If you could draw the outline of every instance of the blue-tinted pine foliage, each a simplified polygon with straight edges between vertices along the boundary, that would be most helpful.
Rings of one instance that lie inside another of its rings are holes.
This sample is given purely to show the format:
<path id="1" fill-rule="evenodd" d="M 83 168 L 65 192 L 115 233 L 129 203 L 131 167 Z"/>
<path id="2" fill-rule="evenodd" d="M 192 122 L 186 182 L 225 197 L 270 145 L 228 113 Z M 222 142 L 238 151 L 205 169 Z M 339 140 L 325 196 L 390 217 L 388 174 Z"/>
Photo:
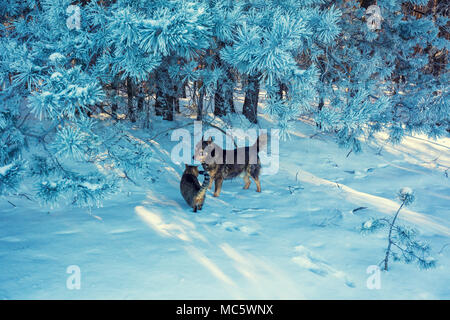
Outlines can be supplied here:
<path id="1" fill-rule="evenodd" d="M 418 231 L 412 228 L 400 225 L 396 223 L 401 210 L 404 206 L 408 206 L 414 202 L 415 198 L 413 191 L 408 188 L 403 188 L 398 192 L 398 197 L 401 202 L 401 205 L 392 220 L 384 218 L 374 219 L 372 218 L 362 224 L 361 231 L 364 235 L 385 230 L 388 235 L 388 246 L 384 253 L 385 257 L 380 264 L 382 264 L 385 271 L 389 271 L 389 262 L 392 257 L 392 261 L 400 261 L 408 264 L 412 263 L 416 263 L 420 269 L 428 269 L 436 267 L 437 261 L 431 255 L 431 248 L 429 244 L 423 241 L 417 239 Z"/>
<path id="2" fill-rule="evenodd" d="M 368 27 L 367 23 L 370 17 L 359 5 L 358 1 L 325 1 L 341 9 L 342 15 L 338 24 L 342 31 L 336 41 L 330 45 L 319 44 L 316 58 L 321 71 L 318 101 L 320 110 L 313 115 L 322 129 L 336 133 L 339 144 L 357 151 L 361 149 L 358 137 L 384 129 L 389 130 L 391 142 L 399 142 L 405 133 L 418 132 L 437 137 L 448 134 L 449 124 L 449 89 L 448 64 L 444 63 L 449 48 L 448 31 L 439 33 L 448 22 L 448 18 L 437 12 L 430 10 L 419 17 L 415 14 L 414 5 L 425 5 L 429 1 L 415 1 L 385 0 L 377 1 L 381 15 L 380 28 L 374 30 Z M 442 59 L 438 62 L 435 58 L 440 55 Z"/>
<path id="3" fill-rule="evenodd" d="M 286 136 L 291 123 L 302 116 L 315 120 L 318 129 L 334 133 L 340 145 L 360 151 L 359 137 L 381 130 L 389 130 L 392 142 L 398 142 L 407 132 L 421 132 L 433 137 L 448 134 L 449 105 L 448 88 L 448 18 L 445 11 L 429 10 L 419 15 L 414 14 L 426 1 L 377 0 L 382 19 L 379 29 L 373 30 L 367 26 L 368 15 L 358 1 L 300 0 L 174 0 L 170 1 L 154 0 L 81 1 L 59 0 L 3 0 L 0 7 L 0 195 L 19 193 L 21 182 L 32 179 L 37 199 L 52 206 L 62 202 L 83 206 L 99 205 L 102 199 L 120 189 L 123 183 L 133 183 L 135 175 L 151 171 L 152 154 L 147 144 L 131 135 L 129 125 L 154 116 L 173 121 L 180 96 L 189 88 L 198 119 L 202 119 L 203 101 L 214 101 L 214 115 L 223 116 L 234 111 L 233 96 L 241 86 L 245 95 L 244 114 L 251 122 L 257 123 L 256 112 L 264 112 L 275 119 Z M 257 102 L 260 91 L 267 96 L 264 108 Z"/>

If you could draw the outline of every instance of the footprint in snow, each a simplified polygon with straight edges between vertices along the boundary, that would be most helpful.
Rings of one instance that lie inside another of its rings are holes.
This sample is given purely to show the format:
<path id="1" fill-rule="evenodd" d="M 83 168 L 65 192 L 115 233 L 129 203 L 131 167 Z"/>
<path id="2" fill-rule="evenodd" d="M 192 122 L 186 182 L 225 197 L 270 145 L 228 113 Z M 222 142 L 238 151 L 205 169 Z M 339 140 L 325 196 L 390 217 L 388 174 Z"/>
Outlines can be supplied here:
<path id="1" fill-rule="evenodd" d="M 12 237 L 13 236 L 9 237 L 6 237 L 0 238 L 0 241 L 9 242 L 20 242 L 24 241 L 22 239 L 17 237 Z"/>
<path id="2" fill-rule="evenodd" d="M 343 220 L 344 217 L 342 213 L 339 209 L 334 209 L 332 210 L 319 210 L 308 214 L 308 217 L 311 222 L 314 226 L 323 227 L 336 226 L 340 225 Z"/>
<path id="3" fill-rule="evenodd" d="M 136 229 L 128 228 L 120 228 L 118 229 L 114 229 L 108 232 L 110 234 L 120 234 L 132 232 L 136 231 Z"/>
<path id="4" fill-rule="evenodd" d="M 60 230 L 62 231 L 57 231 L 52 234 L 59 235 L 67 235 L 76 234 L 80 232 L 79 230 Z"/>
<path id="5" fill-rule="evenodd" d="M 232 211 L 233 213 L 240 214 L 240 216 L 243 216 L 251 214 L 250 217 L 257 216 L 254 214 L 261 213 L 271 212 L 275 211 L 273 209 L 259 208 L 247 208 L 241 209 L 237 208 L 233 208 Z"/>
<path id="6" fill-rule="evenodd" d="M 234 223 L 229 221 L 224 221 L 226 222 L 220 222 L 216 224 L 216 225 L 225 230 L 230 232 L 234 232 L 236 231 L 245 233 L 249 235 L 258 235 L 258 233 L 254 228 L 247 226 L 238 226 L 238 225 Z"/>
<path id="7" fill-rule="evenodd" d="M 210 214 L 212 215 L 199 215 L 195 216 L 195 221 L 199 223 L 211 225 L 216 225 L 220 215 L 214 214 Z"/>
<path id="8" fill-rule="evenodd" d="M 335 269 L 326 262 L 312 252 L 304 246 L 301 245 L 294 248 L 300 256 L 293 257 L 292 261 L 301 267 L 306 269 L 313 273 L 323 277 L 332 276 L 344 280 L 345 284 L 349 287 L 354 288 L 355 286 L 354 282 L 349 279 L 345 272 Z"/>

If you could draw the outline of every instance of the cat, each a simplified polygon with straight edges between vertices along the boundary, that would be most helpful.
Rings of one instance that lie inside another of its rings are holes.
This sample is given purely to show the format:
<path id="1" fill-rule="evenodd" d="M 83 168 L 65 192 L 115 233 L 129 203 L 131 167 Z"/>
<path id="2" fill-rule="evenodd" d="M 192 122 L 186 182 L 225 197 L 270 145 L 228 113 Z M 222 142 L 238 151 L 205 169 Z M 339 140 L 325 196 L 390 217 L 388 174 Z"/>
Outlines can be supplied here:
<path id="1" fill-rule="evenodd" d="M 185 167 L 180 184 L 180 190 L 183 197 L 186 201 L 190 207 L 192 207 L 194 212 L 197 212 L 197 210 L 201 210 L 204 202 L 210 179 L 208 172 L 199 171 L 197 166 L 192 166 L 186 164 Z M 201 186 L 197 178 L 200 173 L 204 174 L 204 180 Z"/>

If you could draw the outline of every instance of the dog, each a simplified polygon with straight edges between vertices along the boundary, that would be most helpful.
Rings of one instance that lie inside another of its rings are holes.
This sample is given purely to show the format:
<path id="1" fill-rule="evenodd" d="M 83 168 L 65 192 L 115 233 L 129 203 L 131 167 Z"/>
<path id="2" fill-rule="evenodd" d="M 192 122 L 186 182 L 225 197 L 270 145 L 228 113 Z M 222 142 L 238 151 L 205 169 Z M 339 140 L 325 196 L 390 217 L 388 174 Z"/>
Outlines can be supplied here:
<path id="1" fill-rule="evenodd" d="M 201 210 L 203 206 L 207 189 L 210 182 L 210 176 L 207 172 L 199 171 L 197 166 L 191 166 L 186 164 L 180 183 L 180 190 L 183 197 L 190 207 L 192 207 L 194 212 L 197 212 L 197 210 Z M 204 180 L 201 186 L 198 180 L 198 176 L 201 172 L 204 176 Z"/>
<path id="2" fill-rule="evenodd" d="M 212 183 L 215 182 L 215 188 L 214 197 L 218 197 L 221 191 L 222 185 L 224 179 L 231 179 L 243 175 L 244 183 L 244 189 L 248 189 L 251 183 L 250 177 L 256 183 L 256 192 L 261 192 L 261 184 L 259 179 L 259 175 L 261 170 L 261 164 L 258 154 L 261 148 L 267 144 L 267 134 L 262 134 L 257 139 L 254 145 L 227 150 L 223 149 L 213 142 L 211 137 L 205 141 L 203 137 L 201 141 L 196 146 L 193 158 L 201 162 L 203 167 L 209 174 L 211 178 L 208 188 L 212 189 Z"/>

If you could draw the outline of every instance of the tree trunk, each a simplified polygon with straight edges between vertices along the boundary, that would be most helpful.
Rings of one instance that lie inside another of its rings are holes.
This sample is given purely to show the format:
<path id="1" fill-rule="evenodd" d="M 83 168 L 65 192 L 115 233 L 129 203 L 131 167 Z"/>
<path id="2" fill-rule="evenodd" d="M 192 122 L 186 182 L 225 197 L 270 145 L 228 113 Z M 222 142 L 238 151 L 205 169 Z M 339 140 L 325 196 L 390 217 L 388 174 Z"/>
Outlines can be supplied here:
<path id="1" fill-rule="evenodd" d="M 139 118 L 139 114 L 140 116 L 144 110 L 144 107 L 145 99 L 148 93 L 147 82 L 141 82 L 141 83 L 139 86 L 138 98 L 137 105 L 138 118 Z"/>
<path id="2" fill-rule="evenodd" d="M 386 250 L 386 253 L 384 261 L 384 270 L 387 271 L 388 271 L 388 264 L 391 248 L 392 242 L 393 244 L 392 237 L 392 231 L 400 211 L 404 205 L 405 202 L 403 202 L 397 211 L 394 217 L 390 226 L 388 238 L 388 246 Z"/>
<path id="3" fill-rule="evenodd" d="M 161 72 L 162 76 L 162 80 L 163 88 L 162 86 L 163 96 L 163 120 L 173 121 L 174 110 L 174 106 L 176 98 L 176 92 L 175 87 L 168 71 L 167 67 L 164 67 Z"/>
<path id="4" fill-rule="evenodd" d="M 162 98 L 163 94 L 160 86 L 157 81 L 156 85 L 155 100 L 155 106 L 154 104 L 155 110 L 155 114 L 158 116 L 162 116 L 163 114 L 163 105 Z"/>
<path id="5" fill-rule="evenodd" d="M 182 98 L 185 99 L 187 98 L 186 88 L 187 86 L 187 82 L 184 82 L 182 86 Z"/>
<path id="6" fill-rule="evenodd" d="M 174 107 L 176 112 L 179 113 L 180 113 L 180 109 L 179 98 L 181 95 L 180 88 L 178 86 L 174 86 L 174 90 L 175 94 L 174 99 Z"/>
<path id="7" fill-rule="evenodd" d="M 177 97 L 177 88 L 174 83 L 169 74 L 168 70 L 166 66 L 161 66 L 158 70 L 156 74 L 156 91 L 155 108 L 155 112 L 157 116 L 163 116 L 163 120 L 173 121 L 174 107 L 176 103 Z"/>
<path id="8" fill-rule="evenodd" d="M 233 93 L 234 89 L 234 83 L 233 76 L 230 70 L 228 68 L 226 72 L 226 77 L 225 81 L 221 84 L 221 90 L 223 107 L 222 108 L 223 112 L 223 116 L 227 114 L 227 112 L 236 113 L 236 111 L 234 105 Z"/>
<path id="9" fill-rule="evenodd" d="M 214 100 L 214 115 L 219 116 L 223 116 L 230 112 L 235 113 L 233 98 L 233 87 L 234 83 L 233 76 L 230 70 L 230 66 L 225 65 L 226 73 L 224 79 L 219 79 L 217 82 L 217 89 L 215 93 Z M 215 57 L 217 67 L 221 68 L 225 67 L 223 62 L 217 54 Z"/>
<path id="10" fill-rule="evenodd" d="M 318 111 L 320 112 L 323 108 L 324 104 L 324 100 L 323 97 L 321 97 L 318 105 Z M 316 127 L 319 127 L 317 128 L 322 129 L 321 123 L 317 123 L 316 121 Z"/>
<path id="11" fill-rule="evenodd" d="M 164 105 L 163 118 L 164 120 L 173 121 L 174 107 L 174 103 L 175 99 L 171 94 L 167 93 L 164 96 Z"/>
<path id="12" fill-rule="evenodd" d="M 282 89 L 281 82 L 278 87 L 279 88 L 278 92 L 278 96 L 279 100 L 283 100 L 283 91 Z"/>
<path id="13" fill-rule="evenodd" d="M 214 96 L 214 115 L 219 117 L 225 115 L 226 113 L 224 109 L 225 104 L 224 101 L 223 91 L 224 85 L 226 81 L 225 79 L 218 79 L 216 84 L 217 86 Z M 223 67 L 223 63 L 218 54 L 215 54 L 214 58 L 215 62 L 215 68 L 219 69 Z"/>
<path id="14" fill-rule="evenodd" d="M 118 106 L 116 102 L 114 102 L 111 107 L 111 111 L 114 116 L 117 117 L 117 112 Z"/>
<path id="15" fill-rule="evenodd" d="M 284 83 L 280 82 L 279 81 L 279 86 L 278 84 L 279 89 L 278 93 L 280 101 L 281 100 L 282 100 L 287 97 L 287 92 L 288 88 L 287 87 Z"/>
<path id="16" fill-rule="evenodd" d="M 225 106 L 222 87 L 223 89 L 223 82 L 219 80 L 217 82 L 217 88 L 214 97 L 214 115 L 217 116 L 224 116 L 226 113 L 224 108 Z"/>
<path id="17" fill-rule="evenodd" d="M 257 124 L 257 108 L 259 92 L 260 89 L 258 76 L 249 76 L 248 79 L 247 88 L 245 94 L 243 109 L 243 113 L 246 118 L 251 122 Z"/>
<path id="18" fill-rule="evenodd" d="M 140 93 L 137 104 L 137 108 L 139 114 L 140 113 L 143 111 L 144 100 L 144 97 L 142 93 Z"/>
<path id="19" fill-rule="evenodd" d="M 225 89 L 225 110 L 230 112 L 232 113 L 236 113 L 235 106 L 234 108 L 233 89 L 233 85 L 232 81 L 231 83 L 229 82 Z"/>
<path id="20" fill-rule="evenodd" d="M 126 81 L 127 87 L 128 105 L 128 115 L 131 121 L 131 122 L 135 122 L 136 120 L 133 107 L 133 88 L 132 81 L 130 77 L 127 77 Z"/>
<path id="21" fill-rule="evenodd" d="M 204 90 L 203 85 L 202 83 L 198 85 L 199 87 L 199 96 L 197 104 L 197 121 L 201 121 L 202 120 L 203 110 L 203 105 L 205 93 L 205 88 Z"/>
<path id="22" fill-rule="evenodd" d="M 113 102 L 111 106 L 111 112 L 113 116 L 117 118 L 117 114 L 118 106 L 116 98 L 118 95 L 116 84 L 116 83 L 113 82 L 112 87 L 115 92 L 116 97 L 114 97 Z"/>

